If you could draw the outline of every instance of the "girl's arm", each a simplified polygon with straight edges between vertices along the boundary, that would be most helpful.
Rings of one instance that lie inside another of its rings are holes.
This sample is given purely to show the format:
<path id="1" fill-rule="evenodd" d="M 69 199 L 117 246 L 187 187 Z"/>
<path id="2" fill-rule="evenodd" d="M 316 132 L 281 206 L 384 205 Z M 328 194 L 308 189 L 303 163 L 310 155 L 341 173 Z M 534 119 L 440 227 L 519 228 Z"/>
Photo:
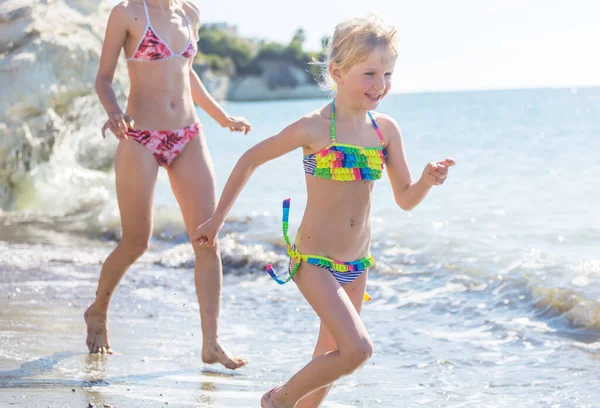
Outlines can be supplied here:
<path id="1" fill-rule="evenodd" d="M 247 151 L 240 157 L 227 181 L 214 214 L 208 221 L 198 227 L 192 235 L 191 240 L 192 244 L 214 246 L 216 238 L 224 223 L 226 217 L 235 201 L 255 170 L 261 165 L 303 146 L 308 146 L 311 142 L 311 133 L 308 129 L 308 118 L 303 118 L 290 125 L 278 134 L 262 141 Z"/>
<path id="2" fill-rule="evenodd" d="M 109 117 L 109 120 L 103 129 L 103 135 L 108 125 L 118 139 L 127 139 L 126 133 L 128 126 L 134 126 L 131 118 L 124 114 L 119 106 L 116 95 L 112 86 L 116 67 L 120 53 L 127 37 L 127 33 L 128 17 L 124 6 L 120 4 L 113 8 L 109 17 L 97 75 L 95 83 L 95 89 L 102 104 Z"/>
<path id="3" fill-rule="evenodd" d="M 404 150 L 402 136 L 398 124 L 391 118 L 384 116 L 382 122 L 386 123 L 385 134 L 389 135 L 389 140 L 386 147 L 387 153 L 386 163 L 387 171 L 392 187 L 395 200 L 399 207 L 405 210 L 411 210 L 419 204 L 425 197 L 433 185 L 439 185 L 443 184 L 447 176 L 449 167 L 455 165 L 455 161 L 450 158 L 437 162 L 431 162 L 427 164 L 419 180 L 415 184 L 412 180 L 406 159 Z"/>
<path id="4" fill-rule="evenodd" d="M 201 108 L 223 127 L 228 128 L 233 131 L 243 131 L 246 135 L 251 129 L 251 124 L 244 118 L 238 118 L 229 116 L 209 93 L 192 67 L 190 62 L 190 79 L 193 102 Z"/>

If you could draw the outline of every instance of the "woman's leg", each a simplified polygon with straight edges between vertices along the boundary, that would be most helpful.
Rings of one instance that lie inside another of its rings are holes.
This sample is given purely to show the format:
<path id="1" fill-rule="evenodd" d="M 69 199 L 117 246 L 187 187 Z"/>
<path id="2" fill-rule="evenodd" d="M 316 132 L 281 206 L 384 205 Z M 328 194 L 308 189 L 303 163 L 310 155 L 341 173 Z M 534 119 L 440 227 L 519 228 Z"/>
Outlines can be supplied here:
<path id="1" fill-rule="evenodd" d="M 173 191 L 181 209 L 187 231 L 189 235 L 201 224 L 211 217 L 216 207 L 215 178 L 211 159 L 203 136 L 201 132 L 199 136 L 190 141 L 180 154 L 168 168 L 169 177 Z M 202 359 L 206 363 L 220 363 L 231 369 L 235 369 L 245 365 L 246 361 L 231 355 L 220 345 L 218 338 L 218 320 L 220 308 L 222 277 L 222 266 L 218 243 L 214 248 L 194 248 L 196 260 L 195 265 L 195 281 L 200 310 L 203 339 Z"/>
<path id="2" fill-rule="evenodd" d="M 117 286 L 131 264 L 143 254 L 147 249 L 152 229 L 152 209 L 154 188 L 158 169 L 158 165 L 152 154 L 142 145 L 132 140 L 124 140 L 119 142 L 115 158 L 115 165 L 116 189 L 121 219 L 122 231 L 122 238 L 119 244 L 108 257 L 103 264 L 97 288 L 95 301 L 87 310 L 84 315 L 87 326 L 87 338 L 86 343 L 91 353 L 112 353 L 108 337 L 108 329 L 107 312 L 111 298 Z"/>
<path id="3" fill-rule="evenodd" d="M 295 282 L 304 296 L 313 308 L 332 337 L 336 345 L 336 349 L 327 352 L 315 358 L 289 380 L 286 384 L 272 392 L 264 395 L 262 401 L 262 407 L 282 408 L 295 407 L 300 400 L 313 392 L 329 385 L 343 376 L 351 373 L 361 367 L 370 357 L 372 353 L 372 343 L 353 302 L 346 291 L 339 284 L 331 274 L 319 267 L 303 263 L 295 276 Z M 363 296 L 366 280 L 366 275 L 346 289 L 354 296 Z"/>
<path id="4" fill-rule="evenodd" d="M 368 273 L 368 271 L 364 271 L 357 279 L 343 287 L 355 308 L 358 314 L 360 314 L 364 300 L 364 294 Z M 319 335 L 313 355 L 313 359 L 326 353 L 338 349 L 333 337 L 325 325 L 321 322 Z M 305 397 L 297 404 L 296 408 L 311 408 L 318 407 L 326 397 L 333 385 L 333 383 L 313 392 Z"/>

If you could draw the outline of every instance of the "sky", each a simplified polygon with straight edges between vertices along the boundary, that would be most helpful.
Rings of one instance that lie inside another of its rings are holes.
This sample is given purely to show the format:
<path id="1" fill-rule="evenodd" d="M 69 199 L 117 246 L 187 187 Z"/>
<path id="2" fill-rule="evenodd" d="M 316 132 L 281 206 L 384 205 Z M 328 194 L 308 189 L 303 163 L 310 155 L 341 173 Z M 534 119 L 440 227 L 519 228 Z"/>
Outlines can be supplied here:
<path id="1" fill-rule="evenodd" d="M 453 0 L 412 0 L 304 0 L 297 2 L 286 0 L 193 0 L 199 5 L 203 22 L 225 22 L 237 26 L 239 35 L 288 43 L 298 27 L 304 28 L 307 35 L 305 50 L 318 50 L 323 36 L 332 34 L 336 24 L 344 19 L 374 11 L 398 28 L 400 35 L 399 57 L 394 75 L 394 89 L 401 92 L 548 87 L 600 86 L 600 23 L 600 0 Z"/>

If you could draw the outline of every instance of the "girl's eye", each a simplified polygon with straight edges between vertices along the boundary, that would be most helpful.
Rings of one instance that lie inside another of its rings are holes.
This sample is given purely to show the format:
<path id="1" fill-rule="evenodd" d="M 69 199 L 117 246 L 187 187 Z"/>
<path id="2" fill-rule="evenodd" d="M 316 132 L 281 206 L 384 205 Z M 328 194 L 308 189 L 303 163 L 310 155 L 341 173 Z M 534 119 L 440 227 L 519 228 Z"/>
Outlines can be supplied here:
<path id="1" fill-rule="evenodd" d="M 365 74 L 365 75 L 372 76 L 375 74 L 372 72 L 368 72 L 366 73 Z"/>

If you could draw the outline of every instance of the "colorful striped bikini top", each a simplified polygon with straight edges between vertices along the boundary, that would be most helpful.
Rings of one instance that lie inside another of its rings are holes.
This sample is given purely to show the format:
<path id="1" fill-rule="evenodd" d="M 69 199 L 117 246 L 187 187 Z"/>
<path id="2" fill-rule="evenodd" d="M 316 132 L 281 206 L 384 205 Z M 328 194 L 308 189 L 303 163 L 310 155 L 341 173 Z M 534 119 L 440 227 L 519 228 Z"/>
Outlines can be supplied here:
<path id="1" fill-rule="evenodd" d="M 380 141 L 381 146 L 373 147 L 368 147 L 336 143 L 335 108 L 333 100 L 331 106 L 331 144 L 327 146 L 320 151 L 303 157 L 303 162 L 305 173 L 317 177 L 339 181 L 376 180 L 381 178 L 385 162 L 386 152 L 383 138 L 380 130 L 375 120 L 370 112 L 367 112 L 371 121 Z"/>
<path id="2" fill-rule="evenodd" d="M 183 8 L 181 10 L 187 26 L 189 39 L 186 45 L 181 52 L 177 53 L 173 52 L 166 42 L 161 39 L 152 25 L 150 19 L 148 8 L 145 0 L 143 0 L 144 9 L 145 11 L 147 24 L 142 37 L 133 56 L 126 60 L 131 61 L 152 62 L 166 60 L 174 58 L 193 58 L 197 52 L 197 45 L 192 31 L 190 22 Z M 194 8 L 190 6 L 193 11 L 196 12 Z"/>

